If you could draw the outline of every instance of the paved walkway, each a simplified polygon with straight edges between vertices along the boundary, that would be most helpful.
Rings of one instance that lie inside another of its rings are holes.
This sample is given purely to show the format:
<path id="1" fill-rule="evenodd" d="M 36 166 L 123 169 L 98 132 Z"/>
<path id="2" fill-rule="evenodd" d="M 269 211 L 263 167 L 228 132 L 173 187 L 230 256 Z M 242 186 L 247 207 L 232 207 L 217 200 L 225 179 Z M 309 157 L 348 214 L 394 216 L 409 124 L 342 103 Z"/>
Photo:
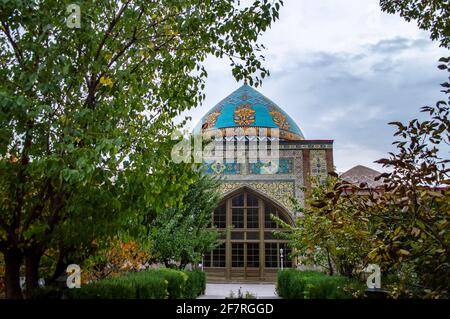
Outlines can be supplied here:
<path id="1" fill-rule="evenodd" d="M 275 284 L 262 284 L 254 283 L 256 284 L 242 283 L 208 283 L 206 286 L 206 290 L 204 295 L 201 296 L 197 299 L 223 299 L 230 296 L 232 291 L 236 297 L 238 293 L 239 288 L 244 295 L 247 292 L 251 293 L 254 296 L 259 299 L 279 298 L 276 294 L 275 288 Z"/>

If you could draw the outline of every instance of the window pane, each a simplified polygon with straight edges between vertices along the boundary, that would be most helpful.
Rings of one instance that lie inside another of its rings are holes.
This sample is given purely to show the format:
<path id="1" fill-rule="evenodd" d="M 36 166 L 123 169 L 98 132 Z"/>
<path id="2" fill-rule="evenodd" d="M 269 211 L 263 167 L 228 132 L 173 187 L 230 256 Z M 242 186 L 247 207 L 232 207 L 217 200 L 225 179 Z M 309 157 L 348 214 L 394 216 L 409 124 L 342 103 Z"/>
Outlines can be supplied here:
<path id="1" fill-rule="evenodd" d="M 289 224 L 289 223 L 288 219 L 283 215 L 285 214 L 278 213 L 278 217 L 283 221 L 288 224 Z"/>
<path id="2" fill-rule="evenodd" d="M 214 249 L 212 253 L 213 257 L 212 266 L 215 267 L 225 267 L 225 243 L 223 243 L 215 249 Z"/>
<path id="3" fill-rule="evenodd" d="M 234 226 L 234 228 L 244 228 L 244 209 L 242 208 L 233 208 L 232 211 L 232 223 Z"/>
<path id="4" fill-rule="evenodd" d="M 205 253 L 204 256 L 204 265 L 202 266 L 206 267 L 210 267 L 211 265 L 211 252 L 207 252 L 209 253 Z"/>
<path id="5" fill-rule="evenodd" d="M 259 267 L 259 243 L 248 243 L 247 246 L 247 267 Z"/>
<path id="6" fill-rule="evenodd" d="M 259 209 L 257 208 L 247 208 L 247 228 L 258 228 L 259 226 Z"/>
<path id="7" fill-rule="evenodd" d="M 264 239 L 267 240 L 275 240 L 280 238 L 277 238 L 273 232 L 274 231 L 268 231 L 264 232 Z"/>
<path id="8" fill-rule="evenodd" d="M 283 264 L 284 268 L 292 268 L 292 260 L 291 256 L 292 250 L 288 245 L 284 243 L 280 243 L 279 245 L 283 250 Z"/>
<path id="9" fill-rule="evenodd" d="M 265 246 L 265 267 L 270 268 L 277 268 L 278 264 L 277 263 L 278 254 L 277 243 L 266 243 Z"/>
<path id="10" fill-rule="evenodd" d="M 240 243 L 233 243 L 232 246 L 232 267 L 244 267 L 244 244 Z"/>
<path id="11" fill-rule="evenodd" d="M 244 206 L 244 195 L 243 193 L 241 194 L 236 196 L 232 198 L 232 206 Z"/>
<path id="12" fill-rule="evenodd" d="M 253 195 L 248 193 L 247 196 L 247 206 L 250 207 L 258 207 L 258 198 Z"/>
<path id="13" fill-rule="evenodd" d="M 226 204 L 224 204 L 215 209 L 214 214 L 214 223 L 215 227 L 220 228 L 226 228 Z"/>
<path id="14" fill-rule="evenodd" d="M 276 207 L 265 200 L 260 199 L 256 196 L 246 192 L 242 192 L 219 206 L 213 211 L 212 225 L 220 229 L 222 244 L 210 253 L 205 253 L 204 258 L 204 267 L 218 267 L 222 268 L 226 267 L 226 262 L 227 258 L 231 258 L 231 266 L 235 268 L 241 268 L 246 267 L 255 269 L 264 266 L 269 269 L 276 269 L 281 267 L 280 248 L 283 248 L 283 268 L 292 268 L 291 250 L 285 242 L 280 236 L 275 236 L 273 232 L 278 228 L 276 222 L 272 220 L 271 215 L 277 216 L 287 223 L 288 218 L 278 211 Z M 230 252 L 232 256 L 226 256 L 225 242 L 227 232 L 226 230 L 228 218 L 230 218 L 233 228 L 231 235 Z M 259 203 L 264 203 L 264 216 L 261 221 L 259 217 Z M 259 259 L 261 255 L 260 247 L 265 250 L 265 255 L 263 265 L 261 265 Z M 264 227 L 264 241 L 260 241 L 260 227 Z M 231 213 L 231 216 L 227 216 L 227 212 Z M 227 206 L 231 203 L 231 207 Z"/>
<path id="15" fill-rule="evenodd" d="M 244 240 L 244 232 L 231 232 L 231 239 L 234 240 Z"/>
<path id="16" fill-rule="evenodd" d="M 256 231 L 250 231 L 252 232 L 247 232 L 247 240 L 259 240 L 259 233 L 258 231 L 254 232 Z"/>
<path id="17" fill-rule="evenodd" d="M 265 203 L 265 228 L 276 228 L 277 226 L 276 222 L 272 220 L 271 214 L 272 215 L 277 216 L 275 207 L 267 203 Z"/>

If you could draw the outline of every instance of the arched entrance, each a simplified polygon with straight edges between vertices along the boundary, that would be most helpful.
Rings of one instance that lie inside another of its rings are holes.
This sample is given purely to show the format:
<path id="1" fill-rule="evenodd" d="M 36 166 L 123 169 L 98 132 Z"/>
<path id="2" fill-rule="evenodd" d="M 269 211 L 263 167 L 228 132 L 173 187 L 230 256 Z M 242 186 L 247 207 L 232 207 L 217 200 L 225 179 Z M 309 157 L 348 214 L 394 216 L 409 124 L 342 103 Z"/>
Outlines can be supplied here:
<path id="1" fill-rule="evenodd" d="M 283 249 L 283 268 L 290 268 L 293 264 L 289 257 L 290 250 L 287 246 L 286 241 L 274 235 L 274 231 L 279 230 L 277 224 L 272 220 L 271 215 L 276 216 L 287 223 L 292 224 L 292 220 L 287 212 L 265 197 L 247 188 L 243 188 L 226 197 L 215 210 L 212 217 L 212 224 L 223 234 L 220 246 L 204 256 L 204 265 L 210 280 L 246 281 L 274 281 L 277 272 L 281 267 L 280 249 Z"/>

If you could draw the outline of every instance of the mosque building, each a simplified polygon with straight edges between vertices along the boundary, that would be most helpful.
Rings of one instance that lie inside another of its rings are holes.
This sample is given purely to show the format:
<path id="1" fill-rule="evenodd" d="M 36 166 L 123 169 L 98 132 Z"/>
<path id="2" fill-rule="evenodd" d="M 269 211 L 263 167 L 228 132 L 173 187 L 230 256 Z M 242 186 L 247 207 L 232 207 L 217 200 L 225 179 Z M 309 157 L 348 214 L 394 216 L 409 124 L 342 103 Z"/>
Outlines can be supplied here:
<path id="1" fill-rule="evenodd" d="M 224 233 L 220 246 L 204 257 L 203 264 L 210 280 L 237 281 L 273 281 L 278 269 L 296 266 L 295 262 L 289 258 L 290 251 L 285 241 L 274 235 L 277 225 L 271 217 L 273 215 L 292 225 L 298 213 L 291 199 L 294 198 L 300 205 L 304 204 L 305 191 L 310 187 L 310 177 L 324 178 L 333 168 L 333 140 L 322 140 L 306 139 L 298 125 L 281 107 L 245 83 L 207 112 L 193 131 L 208 136 L 220 136 L 226 149 L 234 154 L 239 143 L 248 151 L 244 161 L 219 160 L 206 162 L 206 171 L 210 173 L 220 173 L 223 177 L 221 188 L 222 199 L 212 216 L 212 223 Z M 269 162 L 261 160 L 251 152 L 252 145 L 265 143 L 276 147 L 277 160 Z"/>

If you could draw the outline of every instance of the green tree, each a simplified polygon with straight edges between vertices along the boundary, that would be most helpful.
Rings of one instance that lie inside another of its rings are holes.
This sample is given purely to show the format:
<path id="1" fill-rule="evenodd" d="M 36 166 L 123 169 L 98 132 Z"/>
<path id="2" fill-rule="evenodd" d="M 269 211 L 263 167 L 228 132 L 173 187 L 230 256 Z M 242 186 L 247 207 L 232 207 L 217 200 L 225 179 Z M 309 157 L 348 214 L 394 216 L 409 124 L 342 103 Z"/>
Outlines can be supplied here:
<path id="1" fill-rule="evenodd" d="M 328 270 L 330 275 L 337 273 L 349 277 L 359 276 L 367 261 L 367 255 L 371 248 L 371 240 L 373 236 L 370 229 L 367 217 L 364 212 L 355 204 L 361 200 L 357 187 L 339 179 L 335 174 L 328 176 L 326 180 L 322 182 L 318 179 L 312 179 L 312 188 L 306 200 L 305 207 L 297 206 L 297 210 L 301 212 L 301 216 L 297 219 L 294 227 L 284 224 L 290 231 L 284 235 L 290 241 L 290 245 L 300 258 L 300 262 L 307 265 L 318 265 Z"/>
<path id="2" fill-rule="evenodd" d="M 381 176 L 386 182 L 386 191 L 382 197 L 373 198 L 373 210 L 379 230 L 379 244 L 370 256 L 401 276 L 400 285 L 396 289 L 398 294 L 428 297 L 449 297 L 450 261 L 450 225 L 449 212 L 450 194 L 448 145 L 450 144 L 450 129 L 448 96 L 450 92 L 450 83 L 447 81 L 441 84 L 442 92 L 446 94 L 446 100 L 438 101 L 434 107 L 423 107 L 422 111 L 429 118 L 423 122 L 415 119 L 406 124 L 395 122 L 391 124 L 397 127 L 396 135 L 401 139 L 394 143 L 397 148 L 397 153 L 390 153 L 390 157 L 377 161 L 393 171 Z M 444 0 L 418 1 L 380 0 L 382 10 L 391 13 L 398 13 L 408 21 L 416 20 L 420 28 L 429 31 L 433 40 L 439 41 L 441 46 L 450 49 L 450 3 Z M 439 69 L 450 72 L 450 57 L 440 59 Z"/>
<path id="3" fill-rule="evenodd" d="M 403 283 L 399 293 L 428 297 L 448 297 L 450 284 L 450 173 L 448 151 L 450 143 L 449 103 L 443 100 L 436 103 L 434 107 L 423 107 L 421 111 L 428 115 L 428 119 L 422 122 L 415 119 L 406 124 L 396 122 L 391 124 L 397 127 L 396 135 L 401 139 L 395 142 L 397 153 L 390 153 L 390 157 L 377 161 L 392 172 L 380 175 L 385 184 L 385 192 L 380 196 L 372 197 L 370 207 L 372 218 L 377 227 L 379 243 L 369 256 L 375 261 L 383 264 L 389 269 L 403 273 Z M 443 63 L 441 68 L 450 72 L 450 59 L 441 59 Z M 450 83 L 443 83 L 444 91 L 449 96 Z"/>
<path id="4" fill-rule="evenodd" d="M 331 268 L 334 263 L 339 269 L 342 262 L 344 273 L 347 266 L 363 265 L 368 262 L 374 262 L 381 265 L 384 277 L 392 284 L 387 286 L 394 296 L 448 298 L 450 283 L 450 188 L 448 147 L 450 143 L 450 129 L 448 96 L 450 92 L 450 83 L 446 82 L 441 84 L 447 100 L 438 101 L 435 106 L 421 108 L 428 118 L 422 121 L 415 119 L 405 124 L 399 122 L 389 123 L 397 127 L 396 151 L 389 153 L 389 158 L 378 160 L 390 171 L 379 176 L 384 186 L 382 192 L 360 192 L 366 185 L 352 185 L 330 176 L 324 185 L 316 185 L 297 224 L 288 235 L 292 245 L 302 256 L 307 257 L 315 264 L 325 263 L 325 267 Z M 416 19 L 420 28 L 431 31 L 431 38 L 440 41 L 441 46 L 449 48 L 449 10 L 448 1 L 381 0 L 382 10 L 392 13 L 397 12 L 407 20 Z M 450 72 L 450 58 L 440 58 L 439 69 Z"/>
<path id="5" fill-rule="evenodd" d="M 25 258 L 27 265 L 28 289 L 35 287 L 40 257 L 51 242 L 62 224 L 75 228 L 92 226 L 94 233 L 99 229 L 90 219 L 98 216 L 101 223 L 112 223 L 107 229 L 115 229 L 114 221 L 131 219 L 131 225 L 150 207 L 154 209 L 175 205 L 191 182 L 190 170 L 171 164 L 162 148 L 170 147 L 167 138 L 176 127 L 171 120 L 183 110 L 199 105 L 204 98 L 205 60 L 208 55 L 230 58 L 234 77 L 258 85 L 268 72 L 262 65 L 257 39 L 277 18 L 281 1 L 255 1 L 247 6 L 238 6 L 236 1 L 170 0 L 153 1 L 137 0 L 81 1 L 81 28 L 69 28 L 66 23 L 68 0 L 24 1 L 2 1 L 0 6 L 0 252 L 4 255 L 6 271 L 6 298 L 20 298 L 19 269 Z M 73 221 L 78 219 L 84 221 L 77 227 Z M 120 214 L 134 214 L 122 220 Z"/>
<path id="6" fill-rule="evenodd" d="M 190 263 L 196 265 L 201 259 L 203 254 L 210 251 L 216 246 L 219 233 L 209 228 L 211 224 L 212 212 L 219 202 L 220 196 L 218 189 L 220 181 L 216 178 L 199 171 L 199 175 L 198 180 L 191 184 L 187 193 L 179 207 L 174 208 L 170 208 L 159 213 L 150 228 L 151 234 L 153 253 L 160 262 L 164 263 L 167 267 L 184 269 L 186 265 Z"/>
<path id="7" fill-rule="evenodd" d="M 421 109 L 429 118 L 423 122 L 415 119 L 406 124 L 395 122 L 391 124 L 397 127 L 396 136 L 400 139 L 394 143 L 398 151 L 390 153 L 390 157 L 377 161 L 391 172 L 382 174 L 377 179 L 383 180 L 383 190 L 379 192 L 360 192 L 366 185 L 352 185 L 330 176 L 326 183 L 313 188 L 302 217 L 298 218 L 296 226 L 288 236 L 291 240 L 291 244 L 301 256 L 309 258 L 314 264 L 320 264 L 327 260 L 329 270 L 334 264 L 342 275 L 351 275 L 350 270 L 361 270 L 367 262 L 374 262 L 380 265 L 390 284 L 387 289 L 395 296 L 434 298 L 448 298 L 450 283 L 450 173 L 448 153 L 450 142 L 450 134 L 449 105 L 447 101 L 438 101 L 434 107 L 425 107 Z M 443 58 L 439 69 L 450 71 L 450 59 Z M 450 83 L 442 83 L 443 90 L 448 96 Z"/>

